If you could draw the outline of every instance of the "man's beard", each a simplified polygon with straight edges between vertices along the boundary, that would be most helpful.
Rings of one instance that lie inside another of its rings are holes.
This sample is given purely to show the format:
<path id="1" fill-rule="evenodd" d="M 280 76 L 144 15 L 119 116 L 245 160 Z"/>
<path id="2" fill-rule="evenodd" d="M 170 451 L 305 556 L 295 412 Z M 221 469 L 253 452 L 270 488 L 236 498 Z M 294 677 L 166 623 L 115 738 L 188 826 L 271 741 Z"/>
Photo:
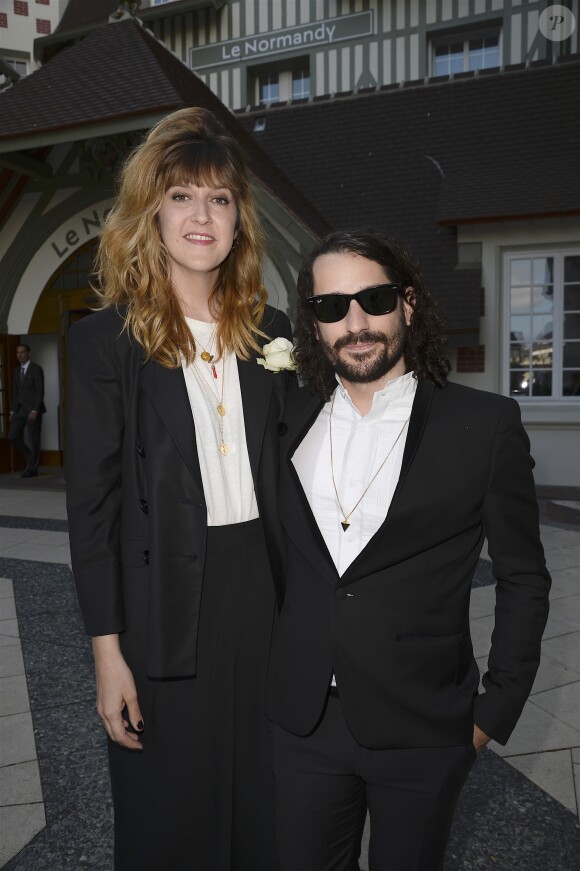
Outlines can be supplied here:
<path id="1" fill-rule="evenodd" d="M 340 338 L 331 346 L 320 338 L 320 345 L 323 354 L 338 376 L 351 383 L 372 383 L 387 375 L 404 356 L 407 340 L 406 324 L 402 316 L 400 321 L 393 333 L 388 337 L 382 332 L 368 330 L 360 333 L 356 336 L 346 335 Z M 358 355 L 357 359 L 350 358 L 346 359 L 340 355 L 340 350 L 346 346 L 362 343 L 377 342 L 382 346 L 378 354 L 375 348 L 365 353 Z"/>

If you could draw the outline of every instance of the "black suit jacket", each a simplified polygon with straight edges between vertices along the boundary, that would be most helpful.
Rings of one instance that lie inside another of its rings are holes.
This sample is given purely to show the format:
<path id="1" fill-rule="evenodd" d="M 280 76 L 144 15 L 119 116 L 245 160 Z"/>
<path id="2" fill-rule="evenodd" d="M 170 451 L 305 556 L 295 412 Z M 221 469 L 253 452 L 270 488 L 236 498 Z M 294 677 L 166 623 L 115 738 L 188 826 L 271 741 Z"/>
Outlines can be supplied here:
<path id="1" fill-rule="evenodd" d="M 71 329 L 69 343 L 69 389 L 67 459 L 67 496 L 72 564 L 86 630 L 91 635 L 121 633 L 121 645 L 127 660 L 145 661 L 150 677 L 185 677 L 196 673 L 196 643 L 204 567 L 207 526 L 207 515 L 196 445 L 196 431 L 182 370 L 166 368 L 154 362 L 143 363 L 142 347 L 122 329 L 123 320 L 114 308 L 84 318 Z M 238 363 L 248 450 L 257 501 L 263 524 L 278 600 L 283 599 L 282 534 L 277 515 L 278 449 L 278 426 L 283 414 L 287 390 L 295 377 L 286 372 L 272 373 L 257 364 L 256 357 Z M 267 306 L 261 329 L 271 337 L 291 336 L 287 316 Z"/>
<path id="2" fill-rule="evenodd" d="M 30 411 L 35 411 L 39 414 L 46 412 L 46 408 L 43 400 L 44 396 L 44 375 L 42 367 L 30 360 L 22 383 L 20 377 L 21 366 L 14 368 L 11 411 L 16 414 L 28 415 Z"/>
<path id="3" fill-rule="evenodd" d="M 290 396 L 286 411 L 287 432 L 282 441 L 280 505 L 288 546 L 287 590 L 271 657 L 268 715 L 287 730 L 303 736 L 313 730 L 322 713 L 331 675 L 334 670 L 347 723 L 357 741 L 369 748 L 448 746 L 471 742 L 474 720 L 485 732 L 505 744 L 531 688 L 540 657 L 540 642 L 548 611 L 549 579 L 539 538 L 538 515 L 528 443 L 516 401 L 449 383 L 443 390 L 421 380 L 414 401 L 400 477 L 385 522 L 341 578 L 337 574 L 290 459 L 319 413 L 322 402 L 302 389 Z M 488 539 L 497 590 L 495 628 L 484 693 L 478 695 L 479 673 L 473 656 L 469 624 L 470 586 L 485 535 Z"/>

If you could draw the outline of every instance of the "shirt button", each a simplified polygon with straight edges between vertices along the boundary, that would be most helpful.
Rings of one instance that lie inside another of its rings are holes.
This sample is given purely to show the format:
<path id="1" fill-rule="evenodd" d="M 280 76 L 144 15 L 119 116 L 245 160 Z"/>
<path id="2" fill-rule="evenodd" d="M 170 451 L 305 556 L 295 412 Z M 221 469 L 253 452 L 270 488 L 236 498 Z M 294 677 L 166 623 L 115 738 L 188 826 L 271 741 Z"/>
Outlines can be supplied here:
<path id="1" fill-rule="evenodd" d="M 335 594 L 336 598 L 340 600 L 344 600 L 346 598 L 347 594 L 344 588 L 340 588 L 336 590 Z"/>

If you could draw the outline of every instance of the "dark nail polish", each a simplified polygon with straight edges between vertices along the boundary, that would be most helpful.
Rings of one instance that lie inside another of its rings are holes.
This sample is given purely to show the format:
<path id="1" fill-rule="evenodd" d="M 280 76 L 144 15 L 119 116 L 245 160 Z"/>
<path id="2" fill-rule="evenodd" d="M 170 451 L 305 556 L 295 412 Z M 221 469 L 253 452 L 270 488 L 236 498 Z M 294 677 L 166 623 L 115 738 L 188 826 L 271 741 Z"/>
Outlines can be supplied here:
<path id="1" fill-rule="evenodd" d="M 137 729 L 138 731 L 142 731 L 144 727 L 144 725 L 143 720 L 139 720 L 137 724 Z"/>

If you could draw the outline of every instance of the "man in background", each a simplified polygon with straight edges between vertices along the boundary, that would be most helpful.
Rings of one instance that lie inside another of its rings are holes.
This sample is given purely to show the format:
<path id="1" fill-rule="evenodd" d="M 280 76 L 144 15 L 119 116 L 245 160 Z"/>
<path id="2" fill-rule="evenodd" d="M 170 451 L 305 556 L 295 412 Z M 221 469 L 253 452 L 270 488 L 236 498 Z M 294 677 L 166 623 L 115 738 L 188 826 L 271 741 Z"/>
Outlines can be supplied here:
<path id="1" fill-rule="evenodd" d="M 42 417 L 46 410 L 44 403 L 44 370 L 30 359 L 30 347 L 25 344 L 20 344 L 15 351 L 19 364 L 14 371 L 11 412 L 10 413 L 8 438 L 13 445 L 25 458 L 26 466 L 20 477 L 28 478 L 37 476 L 39 463 Z M 25 428 L 27 429 L 28 445 L 23 437 Z"/>

